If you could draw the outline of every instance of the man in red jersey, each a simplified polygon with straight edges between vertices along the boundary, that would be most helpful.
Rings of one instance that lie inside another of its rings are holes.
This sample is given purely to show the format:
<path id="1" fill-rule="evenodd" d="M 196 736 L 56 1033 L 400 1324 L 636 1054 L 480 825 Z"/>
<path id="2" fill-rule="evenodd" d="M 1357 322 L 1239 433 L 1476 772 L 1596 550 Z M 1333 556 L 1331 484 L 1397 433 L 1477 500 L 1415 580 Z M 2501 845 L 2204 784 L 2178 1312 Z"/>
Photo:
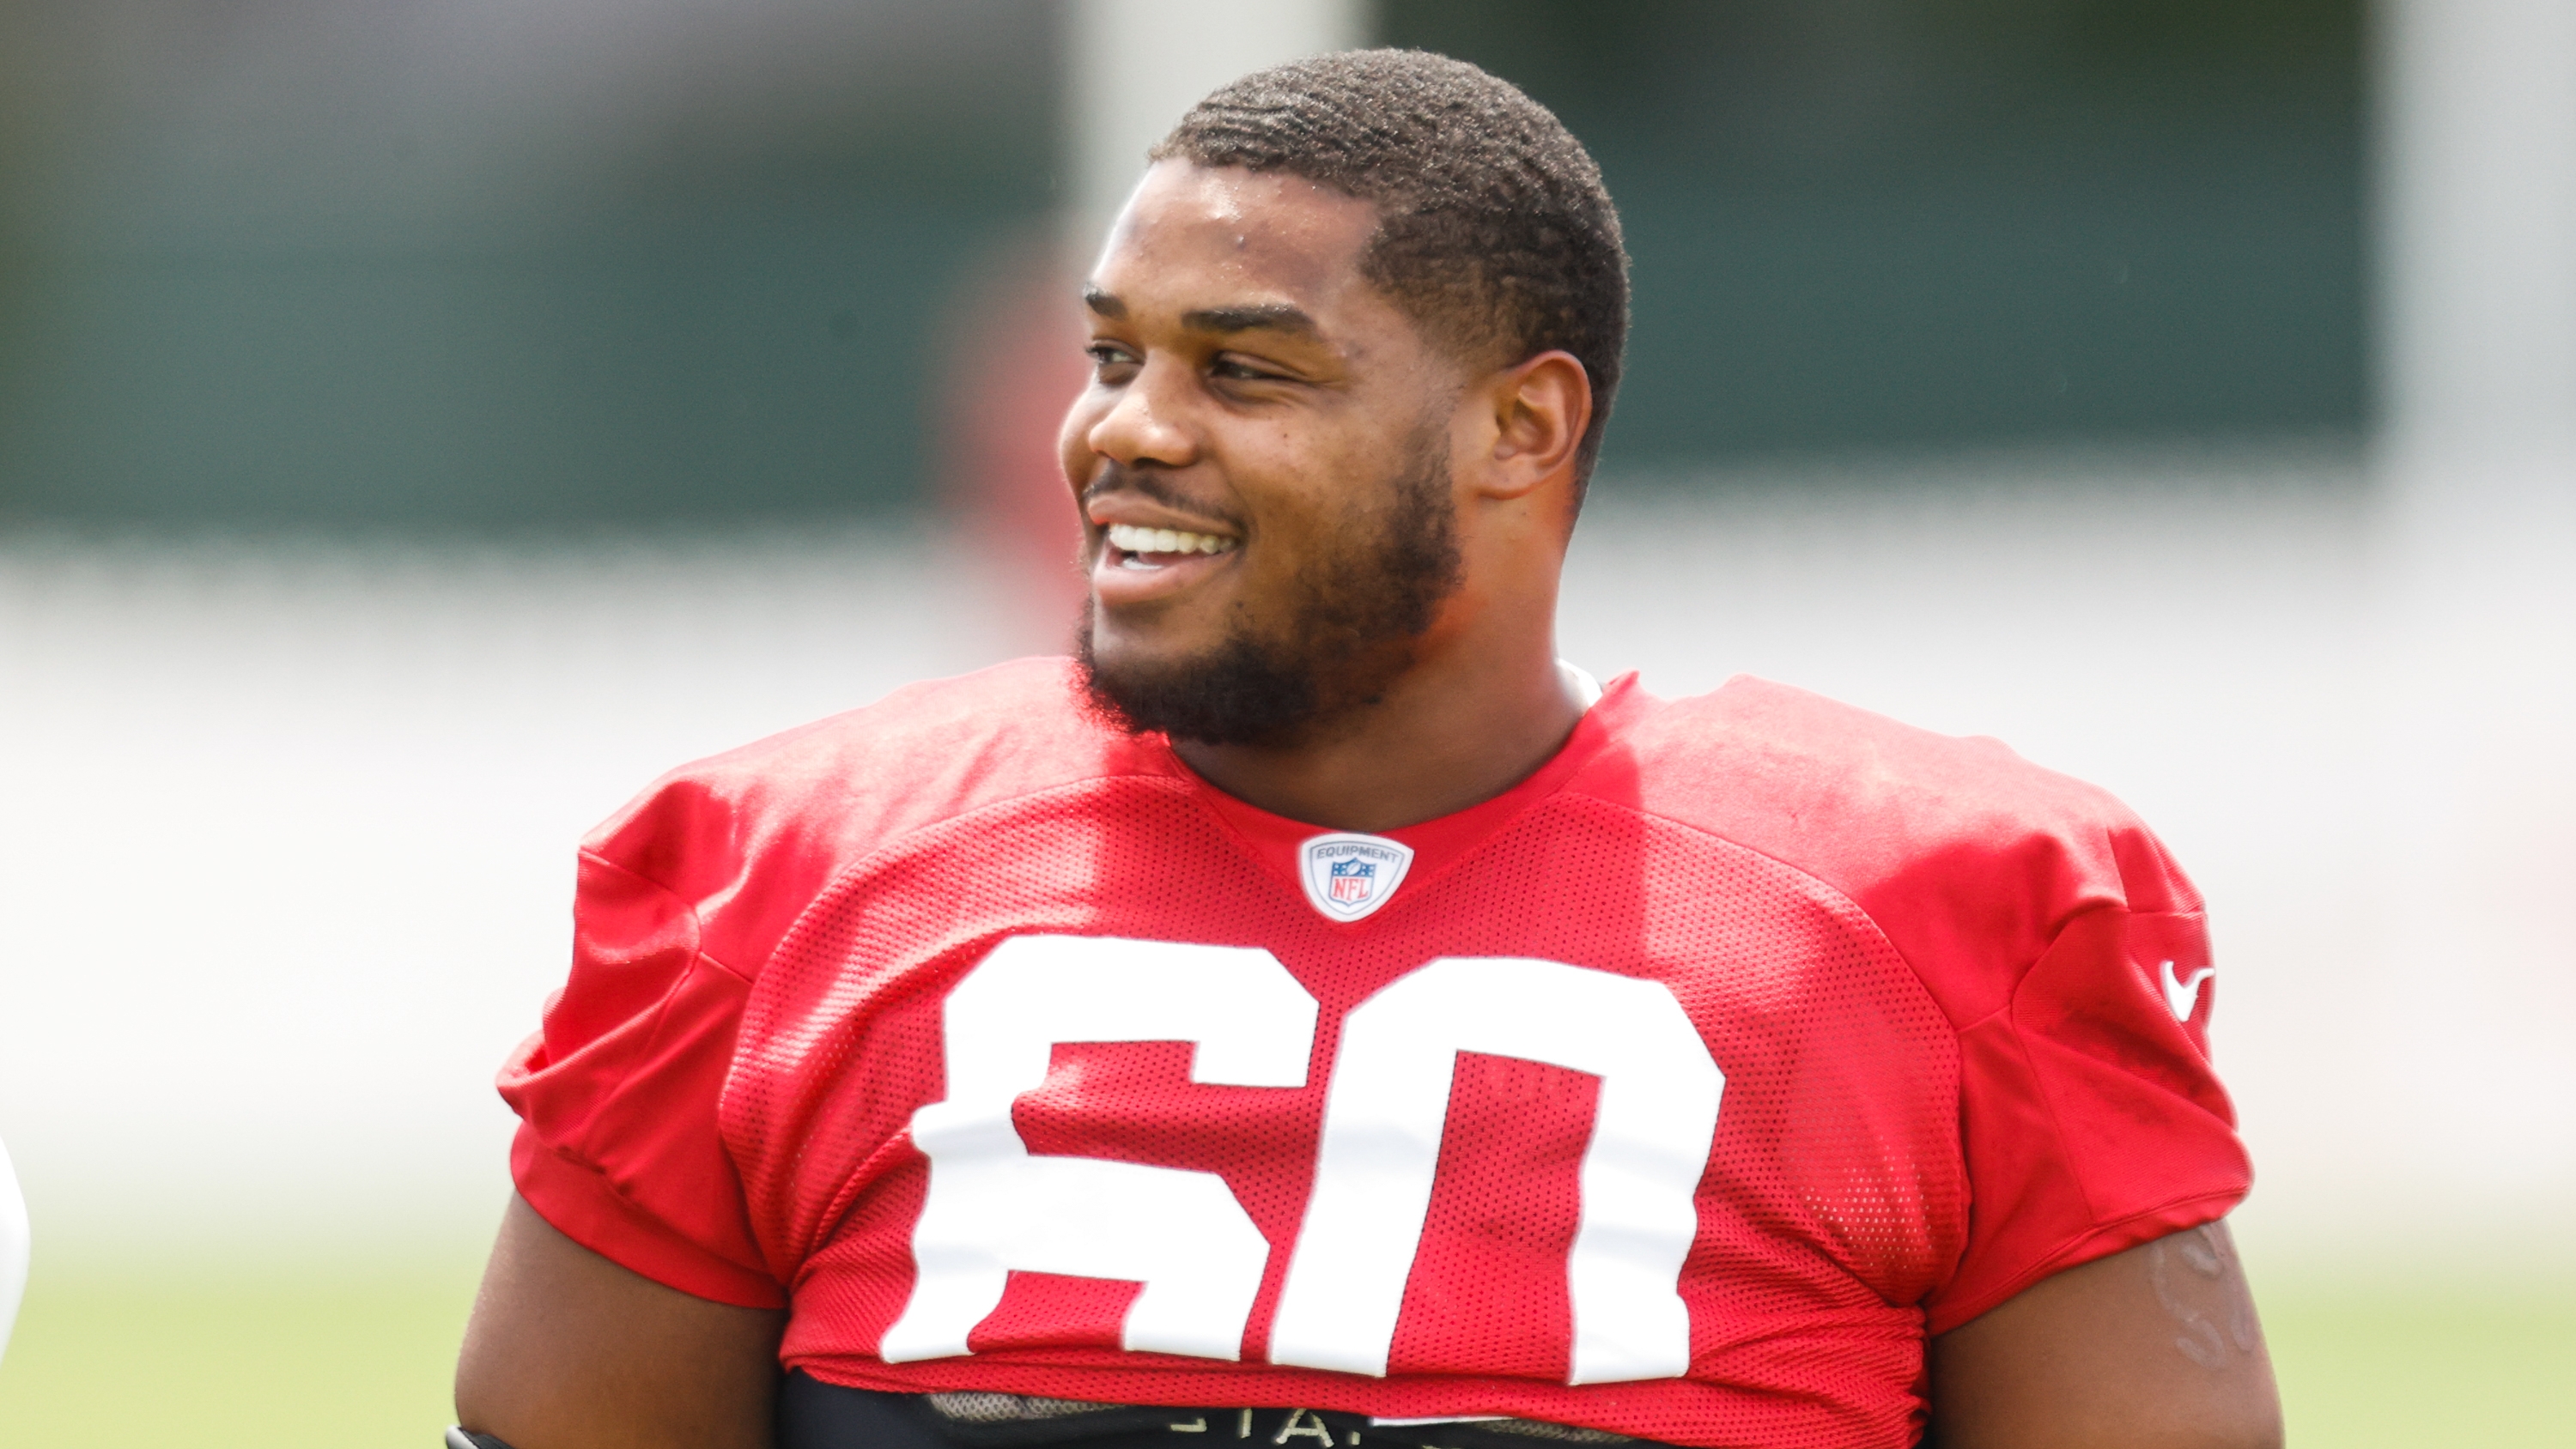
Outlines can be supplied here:
<path id="1" fill-rule="evenodd" d="M 2116 801 L 1983 742 L 1937 737 L 1759 680 L 1676 702 L 1560 664 L 1551 637 L 1559 571 L 1617 378 L 1628 296 L 1616 218 L 1591 160 L 1546 110 L 1471 65 L 1385 50 L 1312 59 L 1236 81 L 1184 117 L 1116 226 L 1087 290 L 1095 373 L 1062 434 L 1093 592 L 1077 654 L 941 681 L 672 774 L 598 831 L 583 850 L 573 974 L 501 1081 L 522 1125 L 510 1208 L 459 1364 L 460 1441 L 538 1449 L 1292 1445 L 1492 1449 L 1548 1444 L 2255 1449 L 2281 1437 L 2268 1360 L 2223 1223 L 2249 1172 L 2206 1052 L 2210 970 L 2198 896 L 2156 842 Z"/>

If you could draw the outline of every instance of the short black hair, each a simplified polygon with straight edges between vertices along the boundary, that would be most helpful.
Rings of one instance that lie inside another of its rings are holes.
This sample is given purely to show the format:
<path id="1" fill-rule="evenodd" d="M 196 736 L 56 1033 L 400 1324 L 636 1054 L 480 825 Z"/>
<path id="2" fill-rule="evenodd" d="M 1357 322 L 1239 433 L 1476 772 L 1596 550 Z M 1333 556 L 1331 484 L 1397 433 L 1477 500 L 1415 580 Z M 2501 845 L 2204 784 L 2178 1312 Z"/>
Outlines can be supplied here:
<path id="1" fill-rule="evenodd" d="M 1552 112 L 1512 85 L 1467 62 L 1419 50 L 1375 49 L 1322 55 L 1251 73 L 1202 99 L 1150 153 L 1150 159 L 1289 173 L 1376 204 L 1381 222 L 1362 259 L 1363 273 L 1440 340 L 1471 361 L 1506 365 L 1554 348 L 1571 353 L 1590 375 L 1595 410 L 1577 456 L 1578 499 L 1595 462 L 1617 384 L 1628 323 L 1628 265 L 1618 217 L 1592 157 Z"/>

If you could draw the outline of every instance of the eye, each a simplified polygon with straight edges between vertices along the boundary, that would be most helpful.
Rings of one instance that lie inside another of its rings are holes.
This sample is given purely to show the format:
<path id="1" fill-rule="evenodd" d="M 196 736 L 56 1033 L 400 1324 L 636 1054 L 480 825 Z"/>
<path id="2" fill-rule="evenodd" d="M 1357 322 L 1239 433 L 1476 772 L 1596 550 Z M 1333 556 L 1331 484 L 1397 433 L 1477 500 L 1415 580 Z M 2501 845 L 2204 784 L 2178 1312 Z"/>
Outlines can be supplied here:
<path id="1" fill-rule="evenodd" d="M 1096 371 L 1103 373 L 1119 368 L 1132 368 L 1138 364 L 1138 359 L 1124 347 L 1114 343 L 1096 342 L 1084 349 L 1092 361 Z"/>
<path id="2" fill-rule="evenodd" d="M 1232 381 L 1284 381 L 1288 379 L 1280 372 L 1231 355 L 1220 355 L 1209 365 L 1212 377 Z"/>

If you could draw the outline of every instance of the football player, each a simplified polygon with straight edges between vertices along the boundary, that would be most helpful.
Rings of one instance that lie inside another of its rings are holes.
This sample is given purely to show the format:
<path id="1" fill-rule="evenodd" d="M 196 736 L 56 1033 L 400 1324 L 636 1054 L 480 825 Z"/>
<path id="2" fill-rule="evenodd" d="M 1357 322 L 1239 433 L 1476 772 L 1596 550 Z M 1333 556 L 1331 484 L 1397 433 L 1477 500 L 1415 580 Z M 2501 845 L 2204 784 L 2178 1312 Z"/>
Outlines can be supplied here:
<path id="1" fill-rule="evenodd" d="M 1983 741 L 1944 738 L 1751 678 L 1678 701 L 1559 662 L 1551 635 L 1560 568 L 1619 378 L 1628 289 L 1617 218 L 1591 158 L 1546 109 L 1472 65 L 1378 50 L 1286 64 L 1213 93 L 1161 143 L 1084 290 L 1093 371 L 1061 434 L 1091 585 L 1076 652 L 924 685 L 667 776 L 586 843 L 571 977 L 500 1082 L 520 1118 L 512 1203 L 463 1347 L 459 1440 L 527 1449 L 940 1449 L 1606 1445 L 2257 1449 L 2282 1432 L 2262 1337 L 2223 1222 L 2250 1175 L 2207 1049 L 2211 970 L 2198 895 L 2151 835 L 2114 800 Z"/>

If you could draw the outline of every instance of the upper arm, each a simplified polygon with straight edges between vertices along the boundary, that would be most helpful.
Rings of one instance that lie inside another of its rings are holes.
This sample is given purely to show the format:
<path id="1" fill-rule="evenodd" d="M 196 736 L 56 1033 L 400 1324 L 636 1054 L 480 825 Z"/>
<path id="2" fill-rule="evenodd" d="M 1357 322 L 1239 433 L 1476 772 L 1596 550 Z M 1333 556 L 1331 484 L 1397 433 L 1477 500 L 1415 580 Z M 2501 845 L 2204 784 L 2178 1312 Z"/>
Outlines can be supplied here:
<path id="1" fill-rule="evenodd" d="M 2278 1449 L 2284 1432 L 2273 1375 L 2252 1300 L 2224 1222 L 2174 1234 L 2045 1278 L 1992 1310 L 1932 1339 L 1930 1346 L 1931 1443 L 1955 1449 Z"/>
<path id="2" fill-rule="evenodd" d="M 779 1370 L 776 1354 L 786 1315 L 782 1310 L 738 1307 L 691 1296 L 622 1267 L 555 1230 L 521 1199 L 512 1199 L 475 1304 L 456 1371 L 456 1410 L 464 1428 L 500 1437 L 516 1449 L 767 1449 Z"/>

